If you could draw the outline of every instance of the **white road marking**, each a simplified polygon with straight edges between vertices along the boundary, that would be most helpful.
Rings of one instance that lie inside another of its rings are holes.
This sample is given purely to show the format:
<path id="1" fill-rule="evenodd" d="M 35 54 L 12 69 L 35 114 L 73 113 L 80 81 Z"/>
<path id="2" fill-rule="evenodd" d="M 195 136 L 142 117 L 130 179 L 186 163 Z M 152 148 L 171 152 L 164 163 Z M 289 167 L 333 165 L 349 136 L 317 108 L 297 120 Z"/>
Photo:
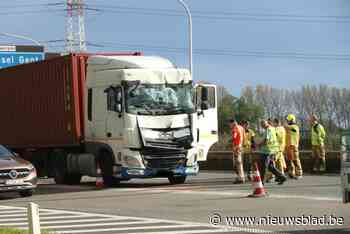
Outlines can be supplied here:
<path id="1" fill-rule="evenodd" d="M 156 234 L 181 234 L 208 233 L 216 233 L 233 232 L 237 232 L 239 231 L 225 230 L 219 229 L 213 230 L 215 229 L 210 230 L 206 229 L 186 230 L 166 231 L 166 230 L 159 232 L 152 231 L 148 231 L 145 229 L 141 228 L 137 230 L 146 230 L 142 232 L 132 233 L 128 232 L 127 234 L 139 234 L 143 233 Z M 112 228 L 108 229 L 101 229 L 91 230 L 92 233 L 93 232 L 104 232 L 119 231 L 130 230 L 128 229 L 115 229 Z M 65 231 L 57 232 L 57 234 L 64 234 L 83 233 L 89 233 L 91 231 L 86 232 L 79 232 L 79 229 L 76 233 L 75 229 L 74 231 Z M 159 228 L 163 226 L 155 226 L 158 227 L 154 229 L 161 229 Z M 171 228 L 171 226 L 166 227 L 169 228 Z"/>
<path id="2" fill-rule="evenodd" d="M 114 228 L 96 229 L 87 229 L 77 230 L 59 231 L 55 231 L 60 234 L 61 232 L 62 234 L 69 233 L 69 234 L 76 233 L 88 233 L 99 232 L 97 233 L 103 232 L 120 231 L 139 230 L 156 229 L 160 229 L 183 228 L 194 228 L 199 227 L 201 226 L 187 225 L 172 225 L 162 226 L 159 225 L 155 226 L 132 227 L 118 228 Z"/>
<path id="3" fill-rule="evenodd" d="M 60 216 L 44 217 L 40 217 L 40 220 L 51 220 L 60 219 L 77 218 L 81 218 L 85 216 L 69 215 L 65 215 L 67 216 Z M 3 222 L 16 221 L 25 221 L 28 219 L 26 218 L 9 218 L 7 219 L 1 219 L 0 222 L 0 226 Z M 84 217 L 88 217 L 90 216 L 86 216 Z"/>
<path id="4" fill-rule="evenodd" d="M 1 214 L 9 214 L 22 213 L 26 211 L 24 210 L 7 210 L 5 211 L 0 209 L 1 211 L 0 210 Z"/>
<path id="5" fill-rule="evenodd" d="M 22 213 L 15 213 L 3 215 L 3 213 L 1 212 L 2 215 L 0 215 L 0 220 L 2 220 L 2 218 L 17 217 L 23 217 L 21 216 L 27 217 L 27 213 L 22 211 L 20 212 Z M 40 212 L 39 216 L 41 217 L 53 215 L 56 215 L 56 213 L 50 213 L 44 212 Z"/>
<path id="6" fill-rule="evenodd" d="M 145 221 L 129 222 L 106 222 L 108 221 L 101 223 L 83 224 L 73 225 L 65 225 L 51 226 L 47 226 L 43 225 L 42 227 L 45 229 L 54 229 L 69 228 L 88 227 L 108 226 L 113 226 L 130 225 L 149 224 L 151 224 L 160 223 L 155 221 L 151 221 L 143 220 Z M 114 220 L 109 220 L 112 221 Z"/>
<path id="7" fill-rule="evenodd" d="M 214 226 L 208 224 L 160 219 L 124 216 L 90 213 L 85 212 L 45 209 L 41 209 L 40 211 L 51 215 L 42 217 L 41 218 L 41 222 L 42 228 L 53 231 L 58 234 L 79 233 L 95 233 L 126 231 L 130 234 L 133 231 L 143 230 L 142 233 L 155 234 L 162 234 L 213 233 L 241 232 L 260 233 L 268 233 L 269 231 L 265 230 L 245 228 L 236 227 Z M 22 229 L 27 229 L 27 218 L 15 218 L 0 219 L 0 226 L 7 226 L 16 227 Z M 0 210 L 10 210 L 10 209 L 24 212 L 27 208 L 18 207 L 0 206 Z M 148 226 L 144 226 L 143 224 L 152 224 Z M 102 227 L 100 228 L 92 228 L 93 227 Z M 75 228 L 81 228 L 78 230 Z"/>
<path id="8" fill-rule="evenodd" d="M 73 223 L 81 223 L 98 222 L 104 222 L 116 220 L 120 220 L 119 219 L 107 218 L 99 218 L 101 219 L 96 218 L 92 218 L 92 219 L 67 220 L 53 221 L 41 221 L 40 223 L 41 225 L 50 224 L 56 224 Z M 19 223 L 17 222 L 11 222 L 4 224 L 0 224 L 0 226 L 25 226 L 29 224 L 26 222 Z M 137 222 L 136 220 L 135 222 Z"/>
<path id="9" fill-rule="evenodd" d="M 195 234 L 200 233 L 198 234 L 205 233 L 218 233 L 231 232 L 235 232 L 237 231 L 229 230 L 203 230 L 205 229 L 200 230 L 196 229 L 198 230 L 190 230 L 174 231 L 160 232 L 156 232 L 152 231 L 151 234 Z M 140 234 L 140 232 L 134 233 L 127 232 L 129 233 L 127 234 Z M 150 233 L 148 232 L 142 232 L 145 233 Z"/>

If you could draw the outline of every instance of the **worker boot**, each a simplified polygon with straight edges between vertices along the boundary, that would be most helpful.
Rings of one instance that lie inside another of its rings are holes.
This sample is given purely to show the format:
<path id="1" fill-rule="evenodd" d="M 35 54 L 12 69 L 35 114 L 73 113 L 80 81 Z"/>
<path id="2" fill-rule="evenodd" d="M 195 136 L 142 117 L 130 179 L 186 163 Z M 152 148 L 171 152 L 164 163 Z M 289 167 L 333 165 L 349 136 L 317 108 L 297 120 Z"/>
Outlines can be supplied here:
<path id="1" fill-rule="evenodd" d="M 320 167 L 320 172 L 322 173 L 326 172 L 326 163 L 325 159 L 320 159 L 320 165 L 319 169 Z"/>

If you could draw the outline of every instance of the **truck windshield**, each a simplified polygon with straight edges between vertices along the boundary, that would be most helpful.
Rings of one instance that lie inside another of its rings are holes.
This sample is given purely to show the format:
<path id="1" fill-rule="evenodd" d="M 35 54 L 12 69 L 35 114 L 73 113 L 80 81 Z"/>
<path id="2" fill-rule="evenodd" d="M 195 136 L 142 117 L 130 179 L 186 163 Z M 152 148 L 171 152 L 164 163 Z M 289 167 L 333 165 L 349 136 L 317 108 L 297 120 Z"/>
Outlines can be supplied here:
<path id="1" fill-rule="evenodd" d="M 126 111 L 131 114 L 148 115 L 167 115 L 188 113 L 192 113 L 195 111 L 194 102 L 194 91 L 191 83 L 187 84 L 142 84 L 133 82 L 135 83 L 129 83 L 126 88 Z"/>
<path id="2" fill-rule="evenodd" d="M 3 158 L 8 158 L 12 155 L 10 151 L 5 148 L 4 146 L 0 145 L 0 159 Z"/>

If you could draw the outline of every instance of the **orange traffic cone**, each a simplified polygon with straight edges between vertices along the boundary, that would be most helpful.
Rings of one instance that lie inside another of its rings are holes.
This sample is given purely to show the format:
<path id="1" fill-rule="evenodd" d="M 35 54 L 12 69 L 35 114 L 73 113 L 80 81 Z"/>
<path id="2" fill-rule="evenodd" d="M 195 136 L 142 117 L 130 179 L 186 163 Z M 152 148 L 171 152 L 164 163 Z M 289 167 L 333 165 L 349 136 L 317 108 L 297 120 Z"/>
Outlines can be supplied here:
<path id="1" fill-rule="evenodd" d="M 253 193 L 247 196 L 250 197 L 263 197 L 267 195 L 267 193 L 266 193 L 263 185 L 261 179 L 259 171 L 257 164 L 255 164 L 255 168 L 256 168 L 252 182 L 253 188 Z"/>
<path id="2" fill-rule="evenodd" d="M 96 173 L 97 171 L 96 186 L 98 188 L 102 188 L 104 187 L 104 183 L 101 171 L 101 169 L 98 163 L 97 162 L 97 166 L 96 171 L 97 169 Z"/>

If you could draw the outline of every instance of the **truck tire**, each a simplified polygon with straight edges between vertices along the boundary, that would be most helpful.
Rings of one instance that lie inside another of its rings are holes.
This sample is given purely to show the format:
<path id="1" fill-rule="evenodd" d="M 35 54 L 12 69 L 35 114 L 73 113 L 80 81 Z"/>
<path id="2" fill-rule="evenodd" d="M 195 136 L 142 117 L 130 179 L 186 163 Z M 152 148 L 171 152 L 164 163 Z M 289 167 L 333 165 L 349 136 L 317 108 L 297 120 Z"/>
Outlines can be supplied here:
<path id="1" fill-rule="evenodd" d="M 55 167 L 54 174 L 54 179 L 56 184 L 65 184 L 66 180 L 66 173 L 64 169 L 58 166 L 57 167 L 56 169 Z"/>
<path id="2" fill-rule="evenodd" d="M 82 175 L 81 174 L 73 173 L 68 173 L 67 170 L 66 159 L 67 155 L 62 151 L 59 151 L 55 153 L 55 162 L 54 175 L 54 179 L 57 185 L 58 184 L 73 185 L 80 184 L 81 179 Z"/>
<path id="3" fill-rule="evenodd" d="M 107 151 L 102 151 L 99 155 L 98 161 L 100 166 L 103 179 L 104 183 L 107 187 L 113 187 L 119 185 L 120 181 L 121 180 L 119 180 L 113 176 L 113 165 L 114 161 L 112 155 Z"/>
<path id="4" fill-rule="evenodd" d="M 61 153 L 57 153 L 56 152 L 55 157 L 54 177 L 56 184 L 65 184 L 66 182 L 66 175 L 67 173 L 65 164 L 64 155 L 61 155 Z"/>
<path id="5" fill-rule="evenodd" d="M 33 190 L 31 189 L 27 190 L 25 190 L 19 191 L 20 196 L 23 197 L 29 197 L 33 195 Z"/>
<path id="6" fill-rule="evenodd" d="M 172 175 L 168 177 L 168 179 L 170 183 L 170 184 L 174 185 L 172 184 L 181 184 L 185 183 L 186 179 L 186 176 L 178 176 Z"/>

